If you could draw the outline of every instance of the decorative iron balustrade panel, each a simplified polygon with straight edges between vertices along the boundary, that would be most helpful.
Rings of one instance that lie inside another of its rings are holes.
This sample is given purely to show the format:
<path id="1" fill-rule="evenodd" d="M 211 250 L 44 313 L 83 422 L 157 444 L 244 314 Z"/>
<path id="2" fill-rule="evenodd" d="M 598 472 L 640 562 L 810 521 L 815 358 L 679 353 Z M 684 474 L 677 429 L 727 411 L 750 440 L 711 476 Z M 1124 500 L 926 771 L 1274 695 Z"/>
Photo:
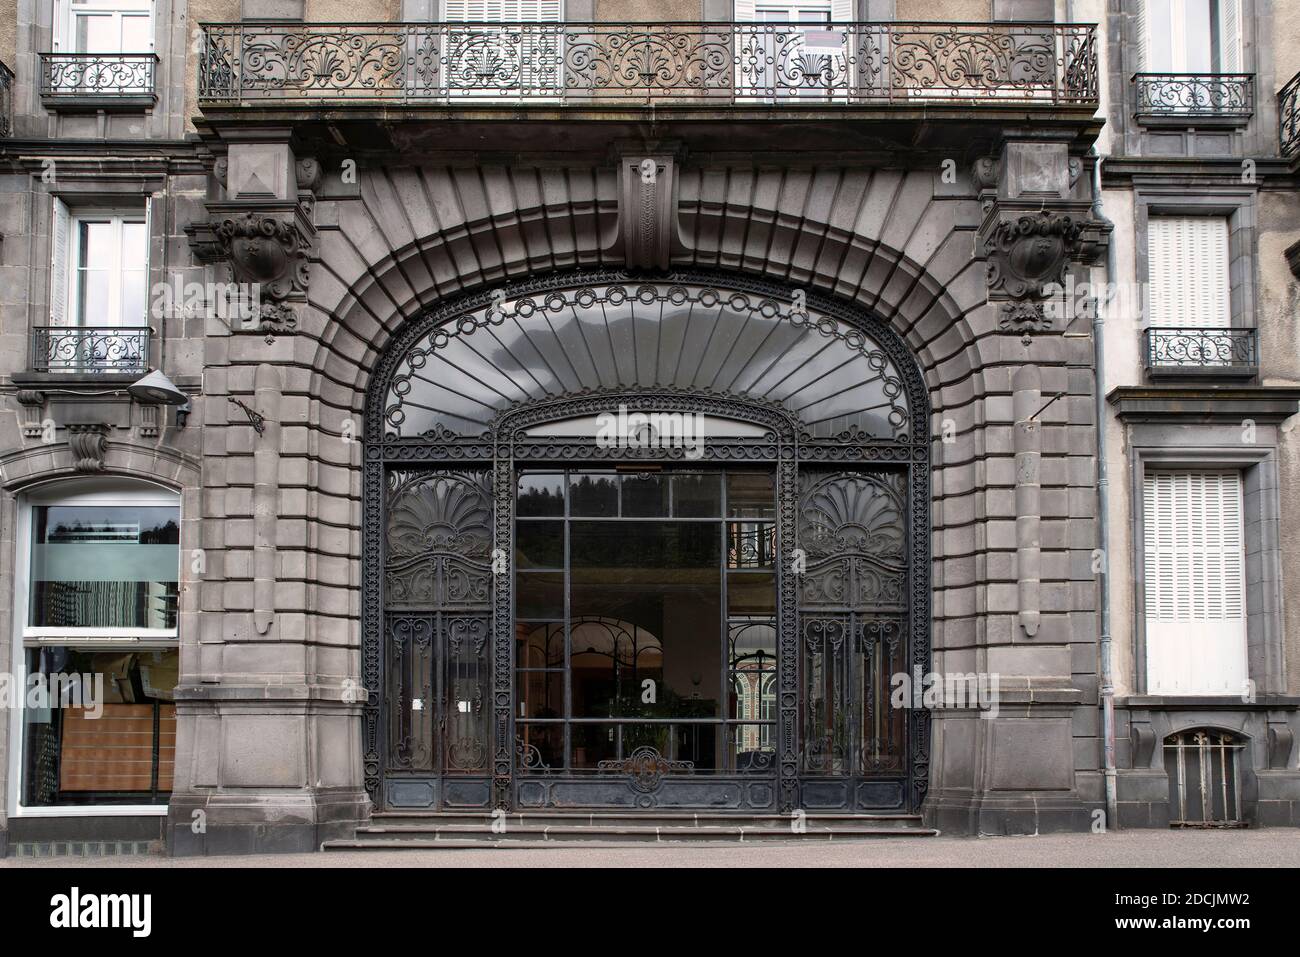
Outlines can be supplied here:
<path id="1" fill-rule="evenodd" d="M 13 100 L 14 74 L 4 63 L 0 62 L 0 138 L 8 137 L 13 134 Z"/>
<path id="2" fill-rule="evenodd" d="M 149 365 L 150 327 L 35 327 L 32 334 L 32 372 L 114 373 L 145 373 Z"/>
<path id="3" fill-rule="evenodd" d="M 1141 115 L 1249 117 L 1254 111 L 1254 78 L 1252 74 L 1136 74 L 1133 79 L 1136 95 L 1136 112 Z"/>
<path id="4" fill-rule="evenodd" d="M 75 53 L 41 53 L 42 76 L 41 95 L 67 97 L 121 95 L 152 96 L 155 91 L 155 67 L 158 57 L 152 54 L 107 53 L 101 54 Z"/>
<path id="5" fill-rule="evenodd" d="M 1098 100 L 1095 30 L 1088 25 L 872 23 L 794 24 L 721 22 L 601 24 L 528 22 L 291 24 L 267 23 L 205 24 L 199 68 L 199 95 L 202 102 L 292 101 L 451 102 L 462 99 L 531 99 L 564 101 L 698 99 L 740 102 L 807 98 L 846 102 L 883 102 L 999 100 L 1053 104 L 1092 104 Z"/>
<path id="6" fill-rule="evenodd" d="M 1296 73 L 1278 93 L 1279 135 L 1279 144 L 1281 155 L 1288 156 L 1294 154 L 1300 145 L 1300 73 Z"/>
<path id="7" fill-rule="evenodd" d="M 1146 358 L 1148 370 L 1154 373 L 1183 371 L 1200 373 L 1227 372 L 1253 373 L 1258 366 L 1256 329 L 1251 328 L 1151 328 L 1146 331 Z"/>

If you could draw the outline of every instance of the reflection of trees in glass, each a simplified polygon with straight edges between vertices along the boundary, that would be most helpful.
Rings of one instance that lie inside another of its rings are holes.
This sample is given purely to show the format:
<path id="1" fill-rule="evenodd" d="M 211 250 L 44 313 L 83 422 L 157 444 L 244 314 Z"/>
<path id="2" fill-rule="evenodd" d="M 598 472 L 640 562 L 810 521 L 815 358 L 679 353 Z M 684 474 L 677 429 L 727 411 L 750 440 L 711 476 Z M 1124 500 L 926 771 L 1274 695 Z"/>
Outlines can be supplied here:
<path id="1" fill-rule="evenodd" d="M 36 508 L 34 515 L 30 625 L 46 627 L 85 628 L 113 627 L 174 628 L 177 620 L 179 550 L 163 562 L 151 547 L 179 545 L 179 529 L 175 507 L 115 507 L 49 506 Z M 95 550 L 119 545 L 109 552 Z"/>
<path id="2" fill-rule="evenodd" d="M 537 516 L 562 515 L 564 508 L 562 491 L 554 489 L 530 487 L 519 492 L 517 508 L 519 515 L 526 516 Z"/>

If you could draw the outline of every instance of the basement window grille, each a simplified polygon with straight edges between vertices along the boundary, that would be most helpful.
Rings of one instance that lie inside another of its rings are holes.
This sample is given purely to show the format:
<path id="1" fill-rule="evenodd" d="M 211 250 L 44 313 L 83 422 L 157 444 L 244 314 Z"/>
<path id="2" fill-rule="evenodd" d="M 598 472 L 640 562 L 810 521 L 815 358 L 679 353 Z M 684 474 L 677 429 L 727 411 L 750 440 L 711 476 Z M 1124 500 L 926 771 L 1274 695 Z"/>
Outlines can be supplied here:
<path id="1" fill-rule="evenodd" d="M 1166 766 L 1169 778 L 1171 827 L 1245 827 L 1241 809 L 1239 758 L 1245 742 L 1231 733 L 1210 729 L 1192 729 L 1172 735 L 1165 741 Z"/>

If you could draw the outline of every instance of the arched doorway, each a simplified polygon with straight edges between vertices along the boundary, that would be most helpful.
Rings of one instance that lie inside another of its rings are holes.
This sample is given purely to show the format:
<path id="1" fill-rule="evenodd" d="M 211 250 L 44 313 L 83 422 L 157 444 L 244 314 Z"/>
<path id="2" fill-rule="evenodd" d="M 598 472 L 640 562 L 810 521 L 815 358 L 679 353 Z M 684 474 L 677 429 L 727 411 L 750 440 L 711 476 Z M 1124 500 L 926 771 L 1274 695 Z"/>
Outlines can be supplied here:
<path id="1" fill-rule="evenodd" d="M 368 391 L 364 486 L 363 657 L 365 782 L 378 808 L 649 808 L 669 810 L 917 810 L 926 791 L 929 753 L 927 714 L 890 703 L 893 676 L 930 670 L 928 400 L 912 355 L 883 323 L 838 301 L 737 276 L 691 272 L 646 279 L 611 271 L 562 274 L 466 296 L 415 319 L 389 346 Z"/>

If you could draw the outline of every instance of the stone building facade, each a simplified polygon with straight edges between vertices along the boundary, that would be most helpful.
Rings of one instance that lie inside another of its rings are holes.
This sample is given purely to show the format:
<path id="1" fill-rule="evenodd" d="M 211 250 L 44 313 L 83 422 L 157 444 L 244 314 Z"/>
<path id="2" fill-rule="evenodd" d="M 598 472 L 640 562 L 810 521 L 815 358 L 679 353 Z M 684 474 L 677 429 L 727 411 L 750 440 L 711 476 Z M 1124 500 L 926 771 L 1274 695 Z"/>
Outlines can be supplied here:
<path id="1" fill-rule="evenodd" d="M 1295 287 L 1286 252 L 1300 237 L 1286 80 L 1293 72 L 1283 0 L 1241 0 L 1237 72 L 1249 78 L 1250 107 L 1173 99 L 1135 108 L 1136 74 L 1207 72 L 1139 58 L 1138 2 L 673 2 L 648 24 L 636 5 L 604 0 L 507 5 L 531 25 L 474 24 L 477 4 L 384 3 L 366 15 L 326 2 L 122 2 L 98 25 L 77 2 L 10 0 L 0 57 L 13 71 L 0 170 L 0 620 L 17 678 L 72 670 L 103 678 L 105 724 L 74 708 L 15 706 L 0 711 L 0 848 L 63 841 L 164 841 L 173 854 L 303 850 L 353 835 L 377 814 L 496 809 L 890 813 L 970 835 L 1164 825 L 1200 814 L 1219 823 L 1294 825 L 1300 815 L 1295 610 L 1284 603 L 1298 358 L 1287 326 Z M 1143 483 L 1160 471 L 1240 475 L 1246 692 L 1153 688 L 1144 605 Z M 1162 370 L 1142 361 L 1148 308 L 1074 290 L 1151 283 L 1151 217 L 1224 219 L 1230 329 L 1254 330 L 1252 361 Z M 672 644 L 679 550 L 653 575 L 636 561 L 621 585 L 660 595 L 651 627 L 600 598 L 587 613 L 577 542 L 600 533 L 579 496 L 614 487 L 613 519 L 663 518 L 620 526 L 629 538 L 682 528 L 693 483 L 726 490 L 697 505 L 729 544 L 689 592 L 720 617 L 718 672 Z M 707 418 L 699 460 L 674 447 L 605 446 L 586 421 L 621 409 Z M 920 685 L 930 675 L 996 679 L 996 709 L 946 697 L 883 705 L 900 674 Z M 659 709 L 628 705 L 623 644 L 645 631 L 651 684 L 666 694 Z M 649 513 L 630 502 L 657 482 L 668 492 Z M 554 674 L 558 711 L 531 705 Z M 585 635 L 618 619 L 608 651 Z M 609 682 L 585 659 L 613 662 Z"/>

